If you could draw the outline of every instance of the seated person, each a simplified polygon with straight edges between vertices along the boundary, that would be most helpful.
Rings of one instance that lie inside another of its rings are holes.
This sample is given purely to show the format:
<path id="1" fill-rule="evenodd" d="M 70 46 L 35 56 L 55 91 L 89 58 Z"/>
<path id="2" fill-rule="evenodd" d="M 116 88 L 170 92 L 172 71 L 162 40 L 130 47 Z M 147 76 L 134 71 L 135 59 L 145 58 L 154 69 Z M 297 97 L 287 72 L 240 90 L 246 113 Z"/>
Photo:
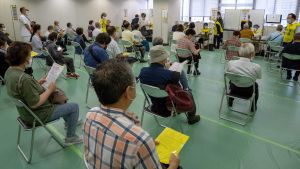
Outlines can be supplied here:
<path id="1" fill-rule="evenodd" d="M 8 36 L 6 32 L 6 28 L 4 24 L 0 23 L 0 38 L 6 41 L 7 44 L 9 45 L 13 42 Z"/>
<path id="2" fill-rule="evenodd" d="M 6 50 L 8 46 L 7 45 L 7 41 L 6 43 L 5 39 L 0 38 L 0 75 L 3 79 L 6 71 L 9 67 L 9 65 L 6 60 L 6 52 L 7 54 Z M 2 83 L 4 84 L 3 80 Z M 2 80 L 1 78 L 0 80 Z"/>
<path id="3" fill-rule="evenodd" d="M 234 57 L 238 57 L 238 52 L 228 50 L 228 46 L 232 46 L 239 47 L 241 46 L 241 43 L 239 39 L 240 33 L 239 31 L 234 31 L 233 33 L 233 37 L 232 35 L 231 39 L 226 40 L 225 45 L 224 43 L 223 49 L 226 50 L 226 58 L 227 60 L 231 60 Z"/>
<path id="4" fill-rule="evenodd" d="M 172 27 L 172 32 L 175 32 L 177 29 L 178 24 L 179 25 L 178 21 L 175 21 L 175 23 Z"/>
<path id="5" fill-rule="evenodd" d="M 173 39 L 171 39 L 177 41 L 185 36 L 184 30 L 184 26 L 181 24 L 180 23 L 177 27 L 176 31 L 173 33 Z"/>
<path id="6" fill-rule="evenodd" d="M 75 53 L 79 55 L 83 54 L 84 49 L 85 51 L 86 46 L 83 36 L 83 28 L 79 27 L 76 29 L 76 32 L 77 36 L 75 37 L 74 42 L 78 42 L 76 43 L 80 44 L 81 48 L 80 47 L 76 47 L 75 49 Z"/>
<path id="7" fill-rule="evenodd" d="M 51 25 L 49 25 L 47 29 L 47 30 L 44 35 L 48 41 L 48 37 L 50 33 L 54 32 L 54 27 Z"/>
<path id="8" fill-rule="evenodd" d="M 140 27 L 138 23 L 132 26 L 133 31 L 132 32 L 134 36 L 134 40 L 139 43 L 140 43 L 144 46 L 145 50 L 145 51 L 149 52 L 150 48 L 149 46 L 149 42 L 146 39 L 142 34 L 140 30 Z"/>
<path id="9" fill-rule="evenodd" d="M 296 33 L 294 37 L 294 42 L 289 44 L 283 49 L 282 53 L 294 54 L 295 55 L 300 55 L 300 33 Z M 300 57 L 299 60 L 291 60 L 284 57 L 282 57 L 282 67 L 290 69 L 300 70 Z M 293 77 L 293 78 L 294 81 L 298 81 L 298 78 L 300 74 L 300 71 L 296 71 Z M 287 70 L 287 80 L 290 80 L 292 77 L 292 72 L 291 70 Z"/>
<path id="10" fill-rule="evenodd" d="M 55 82 L 50 83 L 49 87 L 46 89 L 42 87 L 42 84 L 45 83 L 45 79 L 41 79 L 40 81 L 36 81 L 33 77 L 26 74 L 24 72 L 26 65 L 28 65 L 31 57 L 31 52 L 32 48 L 29 44 L 21 42 L 15 42 L 8 48 L 7 55 L 7 59 L 11 67 L 6 71 L 5 78 L 7 93 L 11 98 L 19 99 L 27 105 L 33 112 L 37 116 L 44 122 L 47 123 L 62 117 L 66 123 L 67 131 L 65 142 L 66 145 L 70 145 L 80 143 L 83 141 L 81 136 L 76 135 L 76 126 L 78 122 L 79 112 L 79 108 L 78 104 L 74 103 L 68 103 L 56 105 L 52 104 L 50 98 L 53 92 L 56 91 L 56 86 Z M 34 119 L 30 113 L 26 109 L 22 108 L 17 108 L 21 119 L 28 125 L 32 125 Z"/>
<path id="11" fill-rule="evenodd" d="M 102 33 L 100 23 L 98 22 L 95 23 L 95 28 L 92 33 L 93 38 L 96 39 L 96 38 L 98 35 L 98 34 Z"/>
<path id="12" fill-rule="evenodd" d="M 196 49 L 195 46 L 195 45 L 192 41 L 192 39 L 196 34 L 195 30 L 191 29 L 188 29 L 186 32 L 184 37 L 178 40 L 177 44 L 178 48 L 185 49 L 186 49 L 190 50 L 193 55 L 194 56 L 184 55 L 177 56 L 179 61 L 179 62 L 183 62 L 186 60 L 188 60 L 188 67 L 187 74 L 191 74 L 191 66 L 192 60 L 194 60 L 195 70 L 193 73 L 195 75 L 199 75 L 201 74 L 199 70 L 198 69 L 199 65 L 200 53 L 200 49 Z"/>
<path id="13" fill-rule="evenodd" d="M 73 28 L 71 23 L 67 23 L 67 25 L 66 34 L 69 40 L 74 40 L 77 35 L 75 30 Z"/>
<path id="14" fill-rule="evenodd" d="M 191 91 L 190 86 L 189 88 L 188 81 L 186 75 L 186 74 L 183 70 L 180 74 L 180 82 L 184 90 L 188 90 Z M 152 45 L 155 46 L 159 45 L 163 46 L 163 39 L 160 37 L 155 37 L 152 42 Z M 171 62 L 167 63 L 170 65 L 171 65 Z"/>
<path id="15" fill-rule="evenodd" d="M 117 40 L 116 29 L 114 26 L 110 26 L 108 27 L 107 28 L 107 32 L 109 35 L 111 39 L 111 41 L 108 46 L 106 50 L 106 51 L 110 52 L 113 58 L 122 53 L 117 42 L 115 41 Z"/>
<path id="16" fill-rule="evenodd" d="M 94 24 L 94 21 L 92 20 L 89 21 L 88 30 L 88 36 L 91 40 L 93 36 L 92 33 L 95 28 L 93 24 Z"/>
<path id="17" fill-rule="evenodd" d="M 243 38 L 252 39 L 252 38 L 254 35 L 253 31 L 250 29 L 249 30 L 249 25 L 248 24 L 244 24 L 243 30 L 240 31 L 240 38 Z"/>
<path id="18" fill-rule="evenodd" d="M 131 27 L 129 22 L 125 22 L 124 25 L 125 29 L 122 33 L 122 40 L 128 41 L 132 43 L 133 44 L 133 48 L 134 48 L 139 51 L 141 55 L 140 62 L 143 63 L 147 61 L 145 59 L 144 61 L 145 50 L 143 46 L 144 45 L 139 44 L 136 40 L 135 42 L 134 35 L 131 30 Z M 128 48 L 127 50 L 133 50 L 129 48 Z"/>
<path id="19" fill-rule="evenodd" d="M 75 69 L 73 59 L 68 57 L 63 56 L 63 50 L 59 50 L 59 47 L 54 43 L 56 42 L 58 38 L 58 34 L 56 32 L 52 32 L 49 36 L 48 39 L 49 39 L 46 43 L 46 45 L 45 45 L 50 55 L 54 60 L 56 63 L 61 65 L 66 64 L 67 69 L 67 73 L 66 76 L 72 78 L 76 78 L 76 80 L 79 76 L 79 75 L 75 73 Z M 53 62 L 51 58 L 49 57 L 46 58 L 46 63 L 48 66 L 52 66 Z"/>
<path id="20" fill-rule="evenodd" d="M 250 77 L 254 80 L 259 79 L 261 79 L 262 76 L 261 69 L 260 65 L 257 64 L 252 62 L 251 61 L 255 55 L 255 49 L 253 44 L 251 43 L 245 43 L 240 47 L 239 54 L 240 59 L 238 60 L 232 60 L 228 62 L 228 65 L 227 72 L 246 76 Z M 253 88 L 252 84 L 235 84 L 231 82 L 230 83 L 230 93 L 234 95 L 237 95 L 245 97 L 251 97 L 253 93 Z M 257 101 L 259 96 L 258 85 L 255 81 L 255 103 L 256 107 L 254 109 L 254 104 L 252 104 L 251 112 L 257 109 Z M 234 98 L 230 98 L 229 101 L 228 105 L 232 107 Z"/>
<path id="21" fill-rule="evenodd" d="M 151 66 L 142 68 L 139 76 L 141 83 L 153 86 L 158 87 L 161 89 L 165 89 L 168 83 L 169 84 L 178 84 L 180 81 L 180 73 L 175 71 L 171 71 L 165 68 L 165 67 L 168 62 L 169 54 L 161 45 L 158 45 L 151 48 L 149 53 Z M 151 110 L 162 116 L 167 117 L 171 116 L 171 111 L 168 109 L 166 104 L 167 98 L 155 98 L 151 97 L 152 104 Z M 197 123 L 200 119 L 200 115 L 196 115 L 196 109 L 193 109 L 195 110 L 187 113 L 188 123 L 191 124 Z"/>
<path id="22" fill-rule="evenodd" d="M 111 41 L 111 37 L 106 33 L 100 33 L 96 38 L 95 42 L 91 45 L 85 49 L 84 54 L 84 61 L 87 66 L 91 67 L 96 68 L 98 64 L 103 62 L 109 59 L 109 57 L 106 51 L 106 49 Z"/>
<path id="23" fill-rule="evenodd" d="M 283 27 L 282 25 L 278 25 L 275 32 L 271 33 L 267 38 L 266 40 L 268 41 L 275 42 L 279 44 L 282 44 L 283 40 L 283 35 L 282 33 Z"/>
<path id="24" fill-rule="evenodd" d="M 253 34 L 254 34 L 253 38 L 256 39 L 261 39 L 262 34 L 262 30 L 259 25 L 255 24 L 253 27 Z"/>
<path id="25" fill-rule="evenodd" d="M 201 36 L 198 41 L 199 45 L 200 43 L 200 49 L 203 44 L 204 46 L 204 42 L 209 40 L 209 36 L 211 32 L 209 31 L 211 31 L 209 27 L 208 28 L 208 23 L 204 23 L 203 26 L 203 28 L 200 34 L 201 34 Z"/>
<path id="26" fill-rule="evenodd" d="M 39 54 L 39 55 L 35 57 L 39 58 L 45 58 L 46 56 L 44 55 L 42 50 L 44 49 L 43 43 L 42 43 L 41 26 L 39 24 L 35 24 L 32 29 L 33 32 L 32 33 L 30 40 L 34 53 L 35 52 Z"/>
<path id="27" fill-rule="evenodd" d="M 136 87 L 135 76 L 134 76 L 130 66 L 126 63 L 114 58 L 99 65 L 93 75 L 95 77 L 92 81 L 97 96 L 102 106 L 93 108 L 87 113 L 84 125 L 84 153 L 88 168 L 93 168 L 97 169 L 102 168 L 107 168 L 116 169 L 123 168 L 134 169 L 132 168 L 140 169 L 144 168 L 151 169 L 162 169 L 156 149 L 155 145 L 160 143 L 155 143 L 153 138 L 145 130 L 141 128 L 140 123 L 135 113 L 127 111 L 129 107 L 136 97 Z M 179 165 L 179 158 L 175 155 L 171 153 L 168 169 L 177 169 Z M 116 146 L 111 143 L 117 143 Z M 104 149 L 106 151 L 100 151 Z"/>

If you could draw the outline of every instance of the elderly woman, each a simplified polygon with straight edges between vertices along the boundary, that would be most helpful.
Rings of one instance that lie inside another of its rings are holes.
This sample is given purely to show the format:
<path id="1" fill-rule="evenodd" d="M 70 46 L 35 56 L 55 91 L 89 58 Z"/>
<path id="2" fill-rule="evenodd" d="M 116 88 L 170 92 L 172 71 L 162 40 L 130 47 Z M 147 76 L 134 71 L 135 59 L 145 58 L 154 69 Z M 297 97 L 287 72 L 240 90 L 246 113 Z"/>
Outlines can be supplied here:
<path id="1" fill-rule="evenodd" d="M 61 117 L 65 120 L 67 128 L 67 135 L 65 139 L 65 144 L 70 145 L 83 142 L 82 138 L 76 135 L 76 124 L 78 120 L 79 113 L 79 109 L 78 104 L 74 103 L 68 103 L 57 105 L 52 104 L 50 98 L 53 93 L 56 89 L 56 85 L 55 82 L 50 83 L 49 87 L 46 89 L 42 87 L 42 84 L 46 82 L 44 78 L 37 82 L 33 77 L 28 75 L 29 74 L 24 73 L 25 67 L 30 63 L 32 47 L 28 44 L 23 42 L 13 42 L 7 51 L 7 59 L 10 65 L 9 69 L 6 71 L 5 78 L 7 90 L 8 95 L 13 98 L 19 99 L 23 102 L 45 123 L 50 122 L 57 119 Z M 31 125 L 34 119 L 26 109 L 22 108 L 18 108 L 18 110 L 20 117 L 26 124 Z"/>
<path id="2" fill-rule="evenodd" d="M 255 49 L 253 44 L 249 43 L 245 43 L 240 47 L 239 54 L 240 59 L 238 60 L 232 60 L 228 62 L 228 65 L 227 72 L 246 76 L 250 77 L 254 80 L 259 79 L 261 79 L 262 76 L 261 69 L 260 65 L 257 64 L 252 62 L 251 61 L 255 55 Z M 235 94 L 240 96 L 249 97 L 253 94 L 253 88 L 252 84 L 246 85 L 248 84 L 242 83 L 244 84 L 239 84 L 230 82 L 230 89 L 232 94 Z M 258 85 L 259 84 L 255 83 L 255 106 L 257 106 L 257 102 L 259 95 L 258 89 Z M 230 98 L 229 101 L 228 106 L 232 106 L 234 98 Z M 257 109 L 257 107 L 252 106 L 251 111 L 253 111 Z"/>

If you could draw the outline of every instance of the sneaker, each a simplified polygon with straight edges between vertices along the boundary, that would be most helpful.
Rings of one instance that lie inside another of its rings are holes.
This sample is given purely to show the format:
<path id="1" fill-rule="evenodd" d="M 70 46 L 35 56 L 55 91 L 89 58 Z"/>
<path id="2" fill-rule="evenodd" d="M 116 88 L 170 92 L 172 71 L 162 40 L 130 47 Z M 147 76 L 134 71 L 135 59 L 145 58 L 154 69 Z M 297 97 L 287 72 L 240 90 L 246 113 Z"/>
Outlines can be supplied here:
<path id="1" fill-rule="evenodd" d="M 196 123 L 200 121 L 200 115 L 196 115 L 192 117 L 189 117 L 188 120 L 188 124 L 191 125 Z"/>
<path id="2" fill-rule="evenodd" d="M 78 77 L 80 77 L 78 74 L 74 73 L 67 73 L 66 76 L 68 78 L 73 78 L 78 79 Z"/>
<path id="3" fill-rule="evenodd" d="M 65 140 L 65 145 L 68 146 L 81 143 L 83 142 L 83 137 L 81 136 L 79 136 L 75 134 L 74 136 L 70 137 L 66 137 Z"/>

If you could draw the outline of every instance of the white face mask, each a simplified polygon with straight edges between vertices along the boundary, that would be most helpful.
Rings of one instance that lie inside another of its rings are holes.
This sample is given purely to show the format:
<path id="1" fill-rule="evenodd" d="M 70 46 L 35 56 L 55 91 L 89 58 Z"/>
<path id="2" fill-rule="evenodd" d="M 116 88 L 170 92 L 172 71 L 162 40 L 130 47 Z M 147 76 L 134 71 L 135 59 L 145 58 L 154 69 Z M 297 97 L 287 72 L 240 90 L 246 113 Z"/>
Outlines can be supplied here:
<path id="1" fill-rule="evenodd" d="M 4 32 L 6 32 L 6 28 L 4 26 L 3 31 Z"/>
<path id="2" fill-rule="evenodd" d="M 30 59 L 26 65 L 24 66 L 27 68 L 32 66 L 32 58 L 30 58 Z"/>
<path id="3" fill-rule="evenodd" d="M 292 20 L 291 19 L 287 19 L 287 23 L 291 24 L 292 22 Z"/>

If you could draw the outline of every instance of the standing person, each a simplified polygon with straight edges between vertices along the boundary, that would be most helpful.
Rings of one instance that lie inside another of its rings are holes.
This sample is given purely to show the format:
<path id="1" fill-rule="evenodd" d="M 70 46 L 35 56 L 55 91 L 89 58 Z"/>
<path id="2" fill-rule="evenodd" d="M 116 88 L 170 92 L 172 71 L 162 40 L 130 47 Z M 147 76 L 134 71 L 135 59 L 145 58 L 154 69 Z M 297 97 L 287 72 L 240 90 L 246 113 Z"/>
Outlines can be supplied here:
<path id="1" fill-rule="evenodd" d="M 140 125 L 140 123 L 135 113 L 127 111 L 130 105 L 131 105 L 136 97 L 136 86 L 135 77 L 131 69 L 130 65 L 123 61 L 116 59 L 111 59 L 99 65 L 93 75 L 94 77 L 92 82 L 99 101 L 99 106 L 93 108 L 87 113 L 84 125 L 84 154 L 88 167 L 89 168 L 98 169 L 102 168 L 109 169 L 162 169 L 156 149 L 154 139 Z M 168 169 L 177 169 L 179 166 L 179 157 L 172 153 L 170 157 Z"/>
<path id="2" fill-rule="evenodd" d="M 101 31 L 104 33 L 108 32 L 106 30 L 108 22 L 107 17 L 107 15 L 104 11 L 101 15 L 100 21 L 99 22 L 101 26 Z"/>
<path id="3" fill-rule="evenodd" d="M 88 36 L 91 40 L 93 38 L 93 34 L 92 33 L 95 28 L 93 24 L 94 24 L 94 21 L 92 20 L 89 21 L 88 32 Z"/>
<path id="4" fill-rule="evenodd" d="M 21 37 L 23 42 L 28 42 L 30 41 L 30 37 L 32 32 L 32 29 L 30 25 L 31 25 L 31 21 L 28 16 L 27 13 L 29 10 L 25 7 L 21 7 L 20 10 L 21 14 L 19 18 L 20 24 L 20 29 Z"/>
<path id="5" fill-rule="evenodd" d="M 217 49 L 219 49 L 220 45 L 221 41 L 222 43 L 223 33 L 223 29 L 220 23 L 215 19 L 213 19 L 215 23 L 214 28 L 214 47 Z"/>
<path id="6" fill-rule="evenodd" d="M 224 30 L 224 23 L 222 18 L 221 13 L 219 10 L 217 13 L 217 20 L 221 25 L 221 26 Z"/>
<path id="7" fill-rule="evenodd" d="M 288 45 L 289 43 L 293 42 L 295 33 L 298 26 L 300 26 L 300 25 L 296 20 L 296 15 L 294 13 L 290 13 L 287 18 L 287 22 L 288 24 L 285 30 L 284 36 L 283 39 L 283 45 L 284 47 Z"/>

